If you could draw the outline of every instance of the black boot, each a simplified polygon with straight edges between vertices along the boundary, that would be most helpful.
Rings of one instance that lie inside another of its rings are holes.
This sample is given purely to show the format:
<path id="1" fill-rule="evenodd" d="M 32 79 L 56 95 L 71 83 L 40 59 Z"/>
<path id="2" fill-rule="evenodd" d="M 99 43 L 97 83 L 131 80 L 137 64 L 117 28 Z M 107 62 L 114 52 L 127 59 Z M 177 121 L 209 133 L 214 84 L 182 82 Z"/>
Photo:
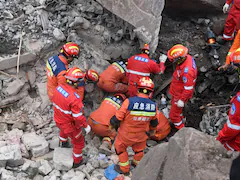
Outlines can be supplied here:
<path id="1" fill-rule="evenodd" d="M 121 170 L 119 165 L 115 165 L 114 168 L 114 170 L 120 174 L 125 174 L 123 175 L 129 176 L 130 173 L 129 172 L 125 173 Z"/>
<path id="2" fill-rule="evenodd" d="M 88 159 L 86 157 L 85 159 L 81 159 L 83 160 L 79 163 L 73 163 L 73 168 L 77 168 L 82 165 L 85 165 L 87 163 Z"/>
<path id="3" fill-rule="evenodd" d="M 59 147 L 64 148 L 70 148 L 70 145 L 68 141 L 65 142 L 59 141 Z"/>

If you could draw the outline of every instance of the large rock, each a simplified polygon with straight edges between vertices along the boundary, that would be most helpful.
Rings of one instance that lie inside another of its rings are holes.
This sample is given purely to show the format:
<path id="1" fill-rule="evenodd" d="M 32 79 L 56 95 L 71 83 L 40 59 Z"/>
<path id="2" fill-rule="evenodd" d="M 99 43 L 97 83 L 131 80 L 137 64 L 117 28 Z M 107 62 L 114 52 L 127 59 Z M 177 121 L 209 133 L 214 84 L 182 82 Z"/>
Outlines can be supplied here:
<path id="1" fill-rule="evenodd" d="M 55 148 L 53 158 L 54 168 L 58 170 L 64 170 L 66 171 L 71 169 L 73 164 L 72 152 L 72 148 Z"/>
<path id="2" fill-rule="evenodd" d="M 9 83 L 7 89 L 6 87 L 6 92 L 7 92 L 9 96 L 15 95 L 20 91 L 23 86 L 24 86 L 25 82 L 24 82 L 19 79 L 14 80 L 13 82 Z"/>
<path id="3" fill-rule="evenodd" d="M 141 2 L 138 0 L 127 0 L 129 1 L 123 0 L 114 1 L 110 0 L 97 0 L 98 2 L 111 12 L 132 25 L 136 28 L 136 33 L 140 40 L 145 41 L 145 42 L 142 43 L 150 43 L 151 49 L 153 52 L 156 50 L 158 43 L 158 37 L 162 18 L 161 14 L 164 7 L 164 0 L 141 0 Z M 146 42 L 147 39 L 150 42 Z"/>
<path id="4" fill-rule="evenodd" d="M 0 166 L 4 167 L 6 164 L 7 162 L 8 166 L 18 166 L 23 164 L 24 162 L 22 158 L 20 147 L 19 145 L 8 145 L 10 146 L 5 146 L 0 148 Z"/>
<path id="5" fill-rule="evenodd" d="M 183 128 L 176 133 L 171 139 L 170 137 L 169 143 L 159 145 L 155 147 L 147 153 L 136 168 L 133 173 L 132 180 L 154 180 L 158 179 L 165 180 L 175 180 L 180 178 L 186 180 L 207 180 L 214 179 L 223 180 L 228 179 L 229 170 L 231 165 L 232 159 L 227 158 L 227 152 L 223 146 L 212 136 L 207 135 L 195 129 L 191 128 Z"/>
<path id="6" fill-rule="evenodd" d="M 33 157 L 37 157 L 45 155 L 49 150 L 48 143 L 45 139 L 44 137 L 39 136 L 34 133 L 36 132 L 31 132 L 33 133 L 27 133 L 22 136 L 22 140 L 24 144 L 28 150 L 31 150 Z"/>
<path id="7" fill-rule="evenodd" d="M 172 13 L 176 16 L 176 12 L 178 16 L 179 15 L 189 15 L 189 13 L 192 13 L 194 15 L 206 14 L 206 12 L 209 16 L 209 13 L 223 13 L 222 11 L 222 7 L 225 3 L 225 0 L 190 0 L 192 1 L 184 0 L 180 0 L 182 1 L 176 0 L 167 0 L 166 2 L 166 6 L 165 8 L 167 12 Z"/>

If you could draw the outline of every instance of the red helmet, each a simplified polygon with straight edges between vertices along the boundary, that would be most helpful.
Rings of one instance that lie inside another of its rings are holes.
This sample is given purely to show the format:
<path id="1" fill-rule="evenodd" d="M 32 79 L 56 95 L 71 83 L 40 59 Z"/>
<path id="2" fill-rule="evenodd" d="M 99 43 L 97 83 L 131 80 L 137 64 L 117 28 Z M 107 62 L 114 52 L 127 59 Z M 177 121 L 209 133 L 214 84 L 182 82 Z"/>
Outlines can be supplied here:
<path id="1" fill-rule="evenodd" d="M 98 82 L 99 78 L 99 74 L 94 70 L 90 69 L 91 70 L 87 70 L 85 74 L 85 78 L 87 82 Z"/>
<path id="2" fill-rule="evenodd" d="M 144 48 L 143 46 L 142 50 L 148 50 L 149 52 L 150 49 L 149 44 L 144 44 Z"/>
<path id="3" fill-rule="evenodd" d="M 137 88 L 140 89 L 146 89 L 150 91 L 153 91 L 154 89 L 154 84 L 152 80 L 148 77 L 144 77 L 140 79 L 137 84 Z"/>
<path id="4" fill-rule="evenodd" d="M 124 101 L 126 98 L 127 97 L 123 94 L 119 93 L 115 94 L 114 93 L 114 97 L 115 97 L 119 99 L 120 98 Z"/>
<path id="5" fill-rule="evenodd" d="M 65 79 L 66 78 L 68 83 L 76 86 L 78 85 L 76 84 L 82 80 L 83 82 L 85 74 L 77 67 L 73 67 L 73 68 L 68 69 L 65 75 Z"/>
<path id="6" fill-rule="evenodd" d="M 187 56 L 188 52 L 188 48 L 187 48 L 184 46 L 180 44 L 176 44 L 178 45 L 175 45 L 169 50 L 167 54 L 168 58 L 171 62 L 179 62 L 177 61 L 181 60 Z"/>
<path id="7" fill-rule="evenodd" d="M 237 50 L 230 55 L 230 61 L 234 64 L 239 64 L 240 62 L 240 48 L 237 49 Z"/>
<path id="8" fill-rule="evenodd" d="M 61 49 L 60 52 L 62 53 L 67 57 L 78 58 L 80 52 L 80 48 L 77 44 L 72 42 L 67 42 L 69 43 L 64 44 Z"/>

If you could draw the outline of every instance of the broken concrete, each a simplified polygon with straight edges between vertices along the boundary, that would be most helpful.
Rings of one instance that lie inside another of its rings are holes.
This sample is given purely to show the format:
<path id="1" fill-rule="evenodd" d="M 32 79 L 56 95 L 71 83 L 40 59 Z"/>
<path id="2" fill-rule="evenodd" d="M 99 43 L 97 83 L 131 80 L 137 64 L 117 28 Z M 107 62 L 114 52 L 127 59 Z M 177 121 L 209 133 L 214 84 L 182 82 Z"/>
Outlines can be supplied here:
<path id="1" fill-rule="evenodd" d="M 7 165 L 13 167 L 18 166 L 23 164 L 24 162 L 22 158 L 20 147 L 19 145 L 10 145 L 8 146 L 0 147 L 0 164 L 3 168 L 4 167 L 6 166 L 2 166 L 7 163 Z"/>
<path id="2" fill-rule="evenodd" d="M 0 59 L 0 70 L 3 70 L 8 69 L 14 67 L 18 66 L 17 65 L 17 60 L 18 56 L 16 55 L 12 55 L 12 56 L 1 58 Z M 20 65 L 28 63 L 32 61 L 36 60 L 36 55 L 31 53 L 25 53 L 21 55 L 20 54 L 20 59 L 19 63 Z"/>
<path id="3" fill-rule="evenodd" d="M 44 139 L 46 138 L 36 135 L 36 133 L 34 132 L 30 133 L 27 133 L 22 136 L 22 140 L 24 144 L 28 150 L 31 150 L 33 157 L 37 157 L 45 155 L 49 151 L 48 142 Z"/>
<path id="4" fill-rule="evenodd" d="M 158 37 L 162 18 L 161 14 L 164 7 L 164 0 L 151 1 L 147 0 L 142 0 L 140 4 L 138 0 L 131 0 L 127 1 L 119 0 L 121 1 L 101 0 L 96 0 L 107 9 L 136 28 L 137 29 L 141 28 L 140 29 L 142 30 L 137 30 L 137 34 L 138 38 L 143 42 L 141 43 L 150 43 L 152 53 L 153 51 L 154 53 L 156 49 L 158 44 Z"/>
<path id="5" fill-rule="evenodd" d="M 60 170 L 70 170 L 72 167 L 73 163 L 72 152 L 72 148 L 55 148 L 53 158 L 53 164 L 55 169 Z"/>
<path id="6" fill-rule="evenodd" d="M 5 91 L 6 91 L 9 96 L 11 96 L 15 95 L 20 91 L 23 86 L 24 86 L 25 82 L 24 82 L 19 79 L 14 80 L 13 82 L 9 83 Z"/>

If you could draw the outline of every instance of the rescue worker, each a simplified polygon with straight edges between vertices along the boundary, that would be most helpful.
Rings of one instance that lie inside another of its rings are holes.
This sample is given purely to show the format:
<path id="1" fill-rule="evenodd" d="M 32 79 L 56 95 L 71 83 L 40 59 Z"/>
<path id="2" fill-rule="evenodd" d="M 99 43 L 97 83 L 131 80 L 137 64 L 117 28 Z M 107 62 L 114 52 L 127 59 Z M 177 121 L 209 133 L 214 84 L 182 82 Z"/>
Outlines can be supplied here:
<path id="1" fill-rule="evenodd" d="M 167 137 L 167 136 L 170 132 L 171 131 L 171 127 L 168 120 L 163 113 L 164 112 L 159 112 L 157 116 L 158 122 L 158 126 L 157 126 L 155 134 L 152 136 L 150 136 L 150 139 L 157 141 L 160 141 Z"/>
<path id="2" fill-rule="evenodd" d="M 116 131 L 110 127 L 110 120 L 115 114 L 117 110 L 121 107 L 122 103 L 126 98 L 127 97 L 123 94 L 115 94 L 114 96 L 110 96 L 105 98 L 98 109 L 91 113 L 88 119 L 88 123 L 91 127 L 92 131 L 97 135 L 103 137 L 102 145 L 100 146 L 99 151 L 104 154 L 111 155 L 112 151 L 111 152 L 112 145 L 116 135 Z"/>
<path id="3" fill-rule="evenodd" d="M 65 83 L 66 81 L 64 75 L 66 72 L 68 68 L 68 65 L 75 59 L 73 58 L 78 58 L 80 52 L 80 48 L 77 44 L 72 42 L 67 42 L 69 43 L 64 44 L 60 50 L 60 53 L 57 55 L 53 56 L 49 58 L 46 64 L 47 70 L 47 75 L 48 79 L 47 84 L 47 90 L 50 101 L 52 101 L 53 95 L 53 93 L 55 89 L 59 83 Z"/>
<path id="4" fill-rule="evenodd" d="M 137 89 L 136 85 L 141 78 L 144 77 L 150 77 L 150 75 L 151 73 L 156 74 L 164 73 L 165 67 L 164 62 L 160 62 L 160 64 L 157 64 L 154 60 L 150 59 L 149 54 L 149 45 L 147 44 L 146 43 L 142 49 L 142 53 L 133 56 L 128 59 L 127 67 L 128 71 L 127 75 L 128 81 L 128 92 L 131 98 L 132 97 L 137 95 Z"/>
<path id="5" fill-rule="evenodd" d="M 84 146 L 84 139 L 82 127 L 87 135 L 90 132 L 91 128 L 87 123 L 84 114 L 82 101 L 76 90 L 78 86 L 84 79 L 85 74 L 78 68 L 71 68 L 66 71 L 65 77 L 67 83 L 59 84 L 54 91 L 53 97 L 54 115 L 54 119 L 58 128 L 60 129 L 60 134 L 59 136 L 61 147 L 69 147 L 68 141 L 68 137 L 70 138 L 73 145 L 73 158 L 74 162 L 73 165 L 73 169 L 85 163 L 82 157 L 82 150 Z"/>
<path id="6" fill-rule="evenodd" d="M 229 118 L 225 124 L 223 128 L 219 133 L 217 138 L 216 139 L 222 143 L 227 150 L 232 151 L 239 151 L 240 153 L 240 91 L 239 91 L 236 96 L 233 97 L 230 102 L 231 102 L 231 108 L 228 115 Z"/>
<path id="7" fill-rule="evenodd" d="M 169 59 L 171 62 L 176 63 L 176 68 L 173 74 L 173 78 L 171 83 L 169 92 L 172 96 L 171 101 L 171 107 L 169 117 L 171 121 L 177 129 L 180 129 L 184 127 L 184 125 L 182 111 L 185 104 L 193 95 L 194 91 L 194 87 L 196 83 L 197 73 L 197 67 L 194 58 L 189 55 L 188 52 L 188 48 L 180 44 L 176 44 L 178 45 L 174 45 L 168 52 L 167 55 Z"/>
<path id="8" fill-rule="evenodd" d="M 146 145 L 146 141 L 150 135 L 153 135 L 156 128 L 158 124 L 157 115 L 157 108 L 155 103 L 149 97 L 150 93 L 152 93 L 154 89 L 154 84 L 152 80 L 148 77 L 144 77 L 139 80 L 137 86 L 138 92 L 137 96 L 126 99 L 123 103 L 119 110 L 117 111 L 115 116 L 110 120 L 110 124 L 116 129 L 119 127 L 117 136 L 116 137 L 114 146 L 117 154 L 119 157 L 119 165 L 115 165 L 114 169 L 119 173 L 128 174 L 130 169 L 130 165 L 128 157 L 128 154 L 126 150 L 128 146 L 132 147 L 132 148 L 135 153 L 132 164 L 135 166 L 139 163 L 142 158 L 144 154 L 143 150 L 145 149 Z"/>
<path id="9" fill-rule="evenodd" d="M 231 4 L 233 4 L 232 5 L 228 14 L 228 16 L 225 23 L 223 37 L 221 38 L 223 39 L 218 42 L 222 44 L 224 43 L 224 42 L 233 40 L 234 36 L 234 31 L 239 29 L 236 28 L 238 21 L 239 23 L 240 17 L 240 0 L 226 0 L 226 2 L 223 7 L 223 12 L 226 13 L 227 13 Z"/>
<path id="10" fill-rule="evenodd" d="M 224 71 L 228 69 L 230 67 L 231 63 L 235 63 L 233 61 L 235 60 L 230 58 L 233 53 L 237 51 L 240 47 L 240 27 L 238 31 L 238 32 L 230 49 L 226 57 L 226 63 L 218 68 L 218 70 L 224 70 Z"/>
<path id="11" fill-rule="evenodd" d="M 126 75 L 126 65 L 124 61 L 117 61 L 113 63 L 110 66 L 100 74 L 99 82 L 97 83 L 98 87 L 107 92 L 114 93 L 126 93 L 128 89 L 128 87 L 127 83 L 128 83 Z"/>

